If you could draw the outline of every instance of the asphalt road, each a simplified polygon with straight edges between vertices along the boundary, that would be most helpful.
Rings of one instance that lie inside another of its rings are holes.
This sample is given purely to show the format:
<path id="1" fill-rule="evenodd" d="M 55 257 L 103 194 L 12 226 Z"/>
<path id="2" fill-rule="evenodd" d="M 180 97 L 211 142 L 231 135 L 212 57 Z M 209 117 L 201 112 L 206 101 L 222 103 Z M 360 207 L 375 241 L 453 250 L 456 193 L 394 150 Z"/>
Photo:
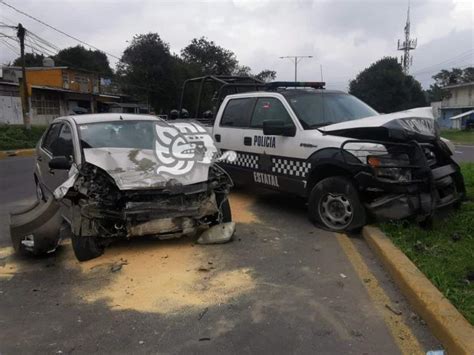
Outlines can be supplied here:
<path id="1" fill-rule="evenodd" d="M 334 234 L 317 229 L 307 220 L 304 201 L 275 193 L 238 191 L 232 195 L 233 216 L 238 223 L 234 242 L 222 245 L 200 246 L 194 243 L 196 237 L 164 241 L 143 239 L 111 245 L 102 257 L 86 263 L 77 263 L 67 240 L 55 254 L 42 258 L 26 258 L 11 253 L 8 228 L 8 212 L 31 201 L 34 195 L 32 175 L 33 158 L 9 158 L 0 162 L 0 354 L 31 353 L 286 353 L 398 354 L 439 349 L 439 345 L 426 328 L 412 312 L 363 241 L 356 237 L 345 242 L 354 246 L 353 256 L 342 247 L 341 239 Z M 354 256 L 362 259 L 370 276 L 361 277 L 360 268 L 353 261 Z"/>
<path id="2" fill-rule="evenodd" d="M 459 162 L 474 162 L 474 146 L 466 145 L 456 145 L 455 155 L 455 159 Z"/>

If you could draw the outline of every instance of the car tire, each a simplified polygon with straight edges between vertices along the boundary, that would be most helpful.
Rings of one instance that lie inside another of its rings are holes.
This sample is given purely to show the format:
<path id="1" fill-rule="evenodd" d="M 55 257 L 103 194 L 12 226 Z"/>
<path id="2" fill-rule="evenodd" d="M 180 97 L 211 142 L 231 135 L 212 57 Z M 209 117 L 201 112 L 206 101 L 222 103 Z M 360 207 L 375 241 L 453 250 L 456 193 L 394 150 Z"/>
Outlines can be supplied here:
<path id="1" fill-rule="evenodd" d="M 85 261 L 93 259 L 98 257 L 103 254 L 104 248 L 99 242 L 98 237 L 84 236 L 79 236 L 72 234 L 71 238 L 73 250 L 76 257 L 79 261 Z"/>
<path id="2" fill-rule="evenodd" d="M 351 180 L 342 176 L 336 176 L 323 179 L 314 186 L 310 194 L 308 202 L 308 207 L 309 217 L 311 221 L 324 229 L 336 232 L 354 232 L 360 229 L 366 222 L 366 213 L 365 208 L 360 201 L 358 192 Z"/>
<path id="3" fill-rule="evenodd" d="M 220 211 L 219 215 L 215 215 L 215 219 L 211 224 L 211 225 L 215 225 L 217 224 L 231 222 L 232 220 L 231 208 L 227 194 L 216 194 L 216 201 Z"/>

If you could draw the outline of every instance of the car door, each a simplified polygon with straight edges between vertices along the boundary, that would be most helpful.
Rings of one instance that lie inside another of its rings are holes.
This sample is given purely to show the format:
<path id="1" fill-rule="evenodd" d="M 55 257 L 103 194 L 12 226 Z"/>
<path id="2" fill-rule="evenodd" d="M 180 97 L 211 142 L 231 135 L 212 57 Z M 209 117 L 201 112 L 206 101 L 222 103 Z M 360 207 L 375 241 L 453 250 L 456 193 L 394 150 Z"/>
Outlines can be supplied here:
<path id="1" fill-rule="evenodd" d="M 51 141 L 47 142 L 44 147 L 45 154 L 45 158 L 42 162 L 43 165 L 42 172 L 44 184 L 49 194 L 52 194 L 57 187 L 67 180 L 68 176 L 68 170 L 49 169 L 49 161 L 54 157 L 64 156 L 72 160 L 74 159 L 74 152 L 71 127 L 68 123 L 64 122 L 58 124 L 58 127 L 54 127 L 55 130 L 59 130 L 57 136 L 52 136 Z"/>
<path id="2" fill-rule="evenodd" d="M 213 132 L 217 147 L 222 151 L 235 151 L 237 154 L 235 159 L 229 159 L 221 163 L 224 167 L 231 175 L 234 180 L 238 182 L 242 182 L 248 168 L 257 168 L 257 157 L 248 153 L 245 148 L 249 142 L 243 140 L 243 132 L 249 127 L 250 117 L 256 99 L 253 97 L 242 97 L 240 98 L 233 98 L 225 100 L 218 115 L 221 119 L 215 126 Z"/>
<path id="3" fill-rule="evenodd" d="M 50 186 L 51 175 L 49 166 L 49 162 L 52 158 L 52 152 L 51 148 L 52 144 L 58 136 L 63 123 L 58 122 L 50 125 L 48 130 L 44 137 L 41 141 L 38 149 L 36 158 L 37 162 L 37 176 L 43 190 L 47 195 L 51 195 Z"/>

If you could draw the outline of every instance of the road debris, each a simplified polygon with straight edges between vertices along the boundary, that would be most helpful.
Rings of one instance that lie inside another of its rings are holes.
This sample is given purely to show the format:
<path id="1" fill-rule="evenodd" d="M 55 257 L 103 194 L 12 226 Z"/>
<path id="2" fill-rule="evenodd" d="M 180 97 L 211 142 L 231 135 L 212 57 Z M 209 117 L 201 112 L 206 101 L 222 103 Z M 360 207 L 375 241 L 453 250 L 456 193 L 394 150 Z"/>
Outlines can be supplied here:
<path id="1" fill-rule="evenodd" d="M 198 320 L 201 320 L 208 311 L 209 309 L 207 306 L 203 311 L 199 313 Z"/>
<path id="2" fill-rule="evenodd" d="M 235 231 L 235 222 L 228 222 L 226 223 L 222 223 L 211 227 L 203 232 L 197 241 L 197 243 L 202 245 L 211 244 L 220 244 L 229 242 L 232 238 Z"/>
<path id="3" fill-rule="evenodd" d="M 212 339 L 209 337 L 202 337 L 204 338 L 200 338 L 199 341 L 209 341 Z"/>
<path id="4" fill-rule="evenodd" d="M 399 316 L 403 314 L 402 313 L 401 311 L 394 308 L 390 305 L 389 304 L 385 304 L 385 307 L 393 313 Z"/>
<path id="5" fill-rule="evenodd" d="M 344 278 L 348 278 L 347 277 L 345 274 L 341 273 L 340 274 L 341 278 L 346 279 Z"/>

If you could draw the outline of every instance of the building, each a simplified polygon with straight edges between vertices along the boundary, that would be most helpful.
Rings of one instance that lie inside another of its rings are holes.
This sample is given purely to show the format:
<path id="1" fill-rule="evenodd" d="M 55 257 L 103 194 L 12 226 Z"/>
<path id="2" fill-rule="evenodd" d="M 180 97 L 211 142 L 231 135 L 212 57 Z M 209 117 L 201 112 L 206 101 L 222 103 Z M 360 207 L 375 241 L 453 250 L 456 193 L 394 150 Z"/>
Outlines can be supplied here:
<path id="1" fill-rule="evenodd" d="M 443 128 L 466 129 L 469 125 L 474 124 L 474 82 L 468 82 L 470 83 L 465 83 L 450 85 L 443 88 L 446 93 L 445 98 L 441 101 L 431 103 L 436 118 L 440 126 Z"/>
<path id="2" fill-rule="evenodd" d="M 50 123 L 54 118 L 65 115 L 102 112 L 116 112 L 120 109 L 116 104 L 128 101 L 125 95 L 117 94 L 119 89 L 114 86 L 113 94 L 110 89 L 112 85 L 101 87 L 101 83 L 107 83 L 96 73 L 84 70 L 76 69 L 65 66 L 54 66 L 54 62 L 49 58 L 45 58 L 44 67 L 26 67 L 26 74 L 31 112 L 31 124 L 36 125 L 42 125 Z M 22 77 L 21 67 L 7 66 L 2 68 L 2 73 L 0 81 L 0 123 L 19 124 L 23 123 L 20 95 L 20 84 Z M 131 110 L 142 113 L 148 111 L 145 106 L 130 102 L 129 107 L 123 107 L 121 112 L 127 112 Z"/>

